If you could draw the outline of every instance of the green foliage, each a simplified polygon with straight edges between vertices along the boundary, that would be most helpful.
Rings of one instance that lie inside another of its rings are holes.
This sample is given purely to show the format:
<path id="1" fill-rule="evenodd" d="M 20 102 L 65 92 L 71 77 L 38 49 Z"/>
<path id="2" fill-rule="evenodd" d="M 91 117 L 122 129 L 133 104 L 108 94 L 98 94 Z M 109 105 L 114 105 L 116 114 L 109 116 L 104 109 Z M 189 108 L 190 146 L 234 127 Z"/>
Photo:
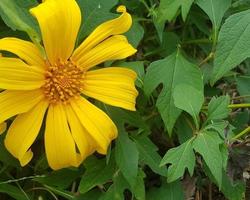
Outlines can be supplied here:
<path id="1" fill-rule="evenodd" d="M 206 164 L 209 168 L 210 169 L 212 174 L 220 187 L 221 187 L 222 181 L 222 176 L 223 162 L 220 151 L 219 146 L 223 141 L 219 138 L 216 132 L 209 131 L 205 131 L 201 133 L 200 133 L 194 141 L 193 146 L 194 150 L 200 154 L 203 158 Z"/>
<path id="2" fill-rule="evenodd" d="M 124 34 L 137 50 L 136 54 L 126 59 L 106 62 L 104 66 L 117 66 L 133 69 L 137 74 L 136 87 L 139 93 L 135 112 L 113 107 L 90 99 L 90 101 L 108 114 L 119 130 L 118 137 L 111 144 L 106 156 L 95 153 L 87 158 L 78 168 L 70 168 L 54 171 L 49 168 L 44 152 L 43 129 L 32 147 L 34 158 L 27 166 L 21 167 L 19 163 L 4 147 L 4 139 L 6 132 L 1 135 L 0 142 L 0 200 L 62 199 L 77 200 L 175 200 L 194 199 L 198 193 L 205 199 L 228 200 L 238 200 L 247 199 L 249 179 L 246 178 L 249 173 L 249 141 L 246 136 L 249 132 L 250 116 L 250 6 L 250 0 L 106 0 L 76 0 L 82 12 L 82 24 L 78 35 L 76 47 L 101 23 L 121 15 L 115 11 L 118 5 L 125 5 L 133 20 L 132 28 Z M 39 27 L 34 17 L 30 15 L 29 9 L 39 4 L 42 1 L 30 0 L 0 0 L 0 37 L 14 37 L 30 40 L 41 48 L 42 44 Z M 8 128 L 13 119 L 7 120 Z M 3 55 L 15 56 L 1 51 Z"/>
<path id="3" fill-rule="evenodd" d="M 117 140 L 117 145 L 115 155 L 117 164 L 121 170 L 122 173 L 131 186 L 131 187 L 135 187 L 136 182 L 137 178 L 138 165 L 139 155 L 137 148 L 135 143 L 129 139 L 126 133 L 127 132 L 120 131 L 120 134 Z"/>
<path id="4" fill-rule="evenodd" d="M 235 14 L 229 17 L 223 25 L 219 34 L 218 44 L 215 56 L 214 66 L 213 73 L 212 83 L 214 83 L 227 73 L 234 68 L 243 61 L 250 56 L 250 52 L 249 48 L 250 44 L 249 38 L 250 30 L 250 11 L 247 10 L 242 12 Z"/>
<path id="5" fill-rule="evenodd" d="M 185 169 L 187 168 L 191 176 L 193 175 L 194 168 L 195 164 L 195 157 L 192 146 L 193 140 L 193 138 L 192 138 L 181 145 L 177 147 L 171 149 L 166 153 L 161 162 L 161 165 L 165 165 L 166 164 L 171 163 L 171 165 L 168 169 L 167 179 L 169 183 L 175 181 L 184 175 Z"/>
<path id="6" fill-rule="evenodd" d="M 199 91 L 203 90 L 202 78 L 201 73 L 198 67 L 187 60 L 181 54 L 179 50 L 166 58 L 158 61 L 154 62 L 148 67 L 144 82 L 144 89 L 145 93 L 149 96 L 156 87 L 161 83 L 163 84 L 163 88 L 157 100 L 156 105 L 159 111 L 167 129 L 171 135 L 172 130 L 177 119 L 181 113 L 181 110 L 175 106 L 173 94 L 176 86 L 180 84 L 185 84 L 191 86 Z"/>
<path id="7" fill-rule="evenodd" d="M 38 28 L 36 24 L 34 19 L 28 11 L 28 9 L 32 6 L 34 7 L 37 3 L 34 1 L 30 0 L 22 1 L 26 3 L 22 4 L 21 2 L 17 3 L 13 0 L 4 0 L 0 1 L 0 14 L 5 23 L 13 30 L 18 30 L 26 32 L 29 36 L 34 42 L 40 42 L 40 36 L 38 32 Z"/>

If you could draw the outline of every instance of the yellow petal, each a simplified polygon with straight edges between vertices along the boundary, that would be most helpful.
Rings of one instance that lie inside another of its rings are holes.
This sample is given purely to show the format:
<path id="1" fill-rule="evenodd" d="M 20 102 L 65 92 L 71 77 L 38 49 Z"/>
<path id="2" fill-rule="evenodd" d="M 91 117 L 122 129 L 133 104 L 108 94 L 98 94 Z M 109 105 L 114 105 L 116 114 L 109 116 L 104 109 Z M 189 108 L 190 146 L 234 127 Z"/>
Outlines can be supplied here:
<path id="1" fill-rule="evenodd" d="M 81 56 L 78 60 L 74 60 L 74 58 L 72 58 L 77 64 L 79 66 L 86 70 L 99 64 L 106 61 L 110 60 L 123 59 L 129 56 L 134 54 L 136 51 L 128 42 L 125 36 L 120 35 L 116 35 L 109 38 L 102 42 L 98 45 Z"/>
<path id="2" fill-rule="evenodd" d="M 4 133 L 6 131 L 7 127 L 7 123 L 6 122 L 2 122 L 0 125 L 0 135 Z"/>
<path id="3" fill-rule="evenodd" d="M 18 115 L 13 122 L 10 127 L 8 131 L 4 142 L 7 149 L 10 153 L 20 161 L 21 165 L 22 166 L 26 165 L 32 159 L 33 155 L 32 151 L 30 149 L 31 146 L 35 140 L 38 134 L 41 127 L 45 112 L 48 106 L 48 102 L 42 101 L 39 103 L 33 108 L 29 111 L 25 113 Z"/>
<path id="4" fill-rule="evenodd" d="M 30 12 L 37 18 L 41 31 L 46 53 L 49 60 L 53 65 L 59 59 L 66 61 L 71 55 L 74 48 L 75 42 L 77 35 L 81 22 L 81 13 L 79 8 L 75 0 L 46 0 L 45 2 L 40 4 L 36 7 L 31 9 Z"/>
<path id="5" fill-rule="evenodd" d="M 27 63 L 27 64 L 31 65 L 42 66 L 40 67 L 45 66 L 45 62 L 43 57 L 42 56 L 40 51 L 39 50 L 33 43 L 16 38 L 2 38 L 4 39 L 0 39 L 0 50 L 8 51 L 16 55 Z"/>
<path id="6" fill-rule="evenodd" d="M 74 141 L 69 128 L 66 115 L 63 104 L 57 104 L 55 105 L 50 105 L 48 112 L 46 121 L 45 138 L 45 147 L 47 159 L 50 167 L 55 170 L 68 167 L 73 166 L 77 167 L 80 163 L 79 163 Z"/>
<path id="7" fill-rule="evenodd" d="M 82 92 L 86 95 L 93 98 L 97 99 L 107 104 L 111 105 L 116 106 L 130 110 L 135 110 L 136 96 L 137 98 L 138 93 L 135 87 L 134 82 L 136 78 L 136 74 L 133 70 L 125 68 L 113 67 L 108 67 L 110 68 L 105 68 L 91 71 L 87 72 L 84 79 L 84 83 Z"/>
<path id="8" fill-rule="evenodd" d="M 81 160 L 84 160 L 88 155 L 92 154 L 95 150 L 96 145 L 95 141 L 91 138 L 89 134 L 84 128 L 74 112 L 70 105 L 66 106 L 65 105 L 66 111 L 66 113 L 68 121 L 73 138 L 76 144 L 81 156 Z"/>
<path id="9" fill-rule="evenodd" d="M 22 113 L 29 111 L 31 109 L 43 98 L 43 94 L 41 90 L 36 90 L 28 91 L 22 92 L 24 91 L 14 91 L 5 90 L 5 91 L 0 93 L 0 123 L 11 117 L 16 115 Z"/>
<path id="10" fill-rule="evenodd" d="M 117 11 L 122 13 L 120 17 L 116 18 L 117 19 L 110 20 L 98 26 L 83 42 L 74 52 L 73 54 L 73 58 L 74 60 L 78 60 L 87 52 L 101 42 L 111 36 L 114 35 L 122 34 L 128 31 L 132 24 L 132 19 L 129 13 L 126 12 L 126 10 L 125 6 L 119 6 L 117 10 Z"/>
<path id="11" fill-rule="evenodd" d="M 71 100 L 71 105 L 78 118 L 83 126 L 88 132 L 98 145 L 97 150 L 99 153 L 106 154 L 107 150 L 108 147 L 112 140 L 117 137 L 117 129 L 115 125 L 109 117 L 101 110 L 83 98 L 79 98 L 72 101 Z"/>
<path id="12" fill-rule="evenodd" d="M 1 57 L 0 60 L 0 88 L 4 89 L 19 90 L 31 90 L 39 88 L 44 84 L 44 72 L 40 67 L 34 66 L 29 66 L 19 59 L 15 58 L 11 58 Z"/>

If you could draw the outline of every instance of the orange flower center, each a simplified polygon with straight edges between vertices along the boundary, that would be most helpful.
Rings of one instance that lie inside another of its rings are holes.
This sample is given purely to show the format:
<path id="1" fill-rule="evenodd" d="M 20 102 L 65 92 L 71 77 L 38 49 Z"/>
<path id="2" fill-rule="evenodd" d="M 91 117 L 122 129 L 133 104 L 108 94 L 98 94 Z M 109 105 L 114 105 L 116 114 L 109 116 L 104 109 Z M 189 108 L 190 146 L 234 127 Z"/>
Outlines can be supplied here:
<path id="1" fill-rule="evenodd" d="M 82 88 L 81 89 L 83 78 L 83 73 L 84 73 L 76 64 L 71 61 L 67 61 L 65 62 L 59 62 L 58 64 L 52 65 L 48 65 L 48 68 L 45 74 L 45 85 L 43 86 L 45 97 L 51 102 L 49 103 L 54 103 L 61 102 L 66 103 L 68 102 L 70 98 L 80 95 Z"/>

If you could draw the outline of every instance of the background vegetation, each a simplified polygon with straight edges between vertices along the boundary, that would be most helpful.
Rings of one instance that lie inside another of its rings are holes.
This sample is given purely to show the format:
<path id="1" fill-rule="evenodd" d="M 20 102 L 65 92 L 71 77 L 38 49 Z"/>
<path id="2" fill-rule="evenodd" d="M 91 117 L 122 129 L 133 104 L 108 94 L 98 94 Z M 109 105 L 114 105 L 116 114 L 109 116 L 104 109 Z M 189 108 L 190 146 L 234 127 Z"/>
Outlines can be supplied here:
<path id="1" fill-rule="evenodd" d="M 136 84 L 140 94 L 137 100 L 137 112 L 130 112 L 101 104 L 97 104 L 112 117 L 119 129 L 119 137 L 112 143 L 107 157 L 96 155 L 91 156 L 78 168 L 72 168 L 55 171 L 49 169 L 44 153 L 43 144 L 43 131 L 32 149 L 36 152 L 33 161 L 22 169 L 19 164 L 5 149 L 3 145 L 4 134 L 0 139 L 0 199 L 32 200 L 31 199 L 47 200 L 51 199 L 86 200 L 180 200 L 184 199 L 213 200 L 227 199 L 232 200 L 250 199 L 250 139 L 246 137 L 249 131 L 250 81 L 250 25 L 250 0 L 244 0 L 77 0 L 83 14 L 83 23 L 78 38 L 79 43 L 100 23 L 116 17 L 115 9 L 117 5 L 124 4 L 133 16 L 133 25 L 130 31 L 126 34 L 129 40 L 138 50 L 137 54 L 127 60 L 107 63 L 117 66 L 127 66 L 137 71 L 138 77 Z M 35 0 L 0 0 L 0 37 L 13 36 L 30 40 L 40 44 L 41 37 L 37 23 L 27 11 L 39 3 Z"/>

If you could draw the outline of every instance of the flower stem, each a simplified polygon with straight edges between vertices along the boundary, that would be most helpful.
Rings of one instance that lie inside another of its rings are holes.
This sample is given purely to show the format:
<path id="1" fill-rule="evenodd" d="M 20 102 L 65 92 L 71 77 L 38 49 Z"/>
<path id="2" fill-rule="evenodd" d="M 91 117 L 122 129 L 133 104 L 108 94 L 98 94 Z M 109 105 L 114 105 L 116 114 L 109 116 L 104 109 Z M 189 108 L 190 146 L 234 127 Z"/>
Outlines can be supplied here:
<path id="1" fill-rule="evenodd" d="M 232 138 L 231 140 L 236 140 L 246 134 L 250 132 L 250 126 L 248 126 L 248 127 Z"/>

